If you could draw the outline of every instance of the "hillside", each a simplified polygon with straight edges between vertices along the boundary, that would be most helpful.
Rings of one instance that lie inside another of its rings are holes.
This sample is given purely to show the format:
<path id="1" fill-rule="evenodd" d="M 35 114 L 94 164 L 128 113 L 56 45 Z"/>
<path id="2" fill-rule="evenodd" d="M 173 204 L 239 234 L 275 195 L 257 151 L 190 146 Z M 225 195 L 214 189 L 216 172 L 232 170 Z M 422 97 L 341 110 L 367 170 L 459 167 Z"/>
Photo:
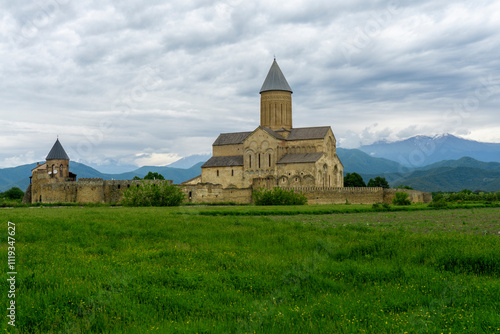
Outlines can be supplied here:
<path id="1" fill-rule="evenodd" d="M 406 173 L 365 174 L 361 174 L 365 182 L 374 177 L 379 176 L 385 177 L 389 184 L 393 187 L 401 185 L 407 185 L 417 190 L 429 192 L 438 191 L 459 191 L 463 189 L 487 191 L 500 191 L 500 171 L 496 170 L 487 170 L 478 168 L 466 167 L 435 167 L 437 168 L 418 170 Z"/>
<path id="2" fill-rule="evenodd" d="M 416 168 L 421 167 L 445 160 L 456 160 L 465 157 L 470 157 L 480 161 L 493 162 L 500 162 L 500 143 L 485 143 L 461 138 L 448 134 L 434 137 L 422 136 L 417 136 L 402 141 L 390 142 L 383 141 L 368 145 L 362 146 L 358 149 L 373 157 L 386 158 L 397 162 L 408 167 Z"/>
<path id="3" fill-rule="evenodd" d="M 364 152 L 356 149 L 351 149 L 337 148 L 337 153 L 344 167 L 344 174 L 355 172 L 360 174 L 365 173 L 379 173 L 402 172 L 408 171 L 409 169 L 394 161 L 383 158 L 378 158 L 372 157 Z"/>

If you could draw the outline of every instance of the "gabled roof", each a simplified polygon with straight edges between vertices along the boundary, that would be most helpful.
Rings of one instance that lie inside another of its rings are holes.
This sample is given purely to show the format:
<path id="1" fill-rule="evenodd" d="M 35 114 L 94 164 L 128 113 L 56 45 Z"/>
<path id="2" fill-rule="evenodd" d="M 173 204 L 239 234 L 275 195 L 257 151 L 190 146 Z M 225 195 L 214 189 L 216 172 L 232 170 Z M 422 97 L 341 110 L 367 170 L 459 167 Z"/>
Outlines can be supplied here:
<path id="1" fill-rule="evenodd" d="M 214 143 L 213 142 L 213 146 L 230 145 L 238 144 L 242 144 L 243 142 L 252 132 L 240 132 L 236 133 L 221 133 Z"/>
<path id="2" fill-rule="evenodd" d="M 320 139 L 324 138 L 327 134 L 331 127 L 327 126 L 323 126 L 325 127 L 318 127 L 296 128 L 292 128 L 289 135 L 286 139 L 289 141 L 297 140 Z"/>
<path id="3" fill-rule="evenodd" d="M 64 149 L 58 139 L 57 139 L 55 143 L 46 158 L 46 160 L 52 160 L 56 159 L 61 160 L 70 160 Z"/>
<path id="4" fill-rule="evenodd" d="M 281 135 L 275 131 L 269 128 L 261 126 L 257 127 L 260 128 L 267 132 L 268 133 L 272 136 L 278 139 L 285 140 L 285 138 Z"/>
<path id="5" fill-rule="evenodd" d="M 243 166 L 243 157 L 242 155 L 238 155 L 236 156 L 219 156 L 211 157 L 206 163 L 201 166 L 201 168 L 212 167 L 224 167 Z"/>
<path id="6" fill-rule="evenodd" d="M 315 153 L 307 153 L 291 154 L 287 154 L 282 157 L 277 163 L 278 164 L 301 163 L 313 163 L 320 159 L 323 154 L 325 153 L 321 152 L 317 152 Z"/>
<path id="7" fill-rule="evenodd" d="M 277 63 L 276 60 L 274 60 L 266 78 L 260 91 L 260 93 L 267 91 L 287 91 L 293 93 L 293 92 Z"/>

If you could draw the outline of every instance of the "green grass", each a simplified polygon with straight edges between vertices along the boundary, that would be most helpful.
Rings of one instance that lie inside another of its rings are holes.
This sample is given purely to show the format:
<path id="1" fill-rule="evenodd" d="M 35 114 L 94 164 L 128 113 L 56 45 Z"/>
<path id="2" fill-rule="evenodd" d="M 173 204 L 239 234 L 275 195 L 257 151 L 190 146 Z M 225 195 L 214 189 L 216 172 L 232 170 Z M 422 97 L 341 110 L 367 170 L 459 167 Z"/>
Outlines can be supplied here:
<path id="1" fill-rule="evenodd" d="M 185 333 L 442 333 L 485 333 L 500 332 L 500 208 L 486 208 L 418 211 L 425 206 L 411 206 L 412 211 L 370 212 L 372 206 L 339 206 L 275 207 L 200 207 L 154 208 L 84 207 L 0 209 L 0 221 L 4 222 L 0 247 L 1 261 L 7 264 L 7 220 L 16 223 L 17 301 L 16 328 L 11 328 L 3 316 L 2 327 L 10 333 Z M 6 316 L 8 284 L 2 279 L 0 291 L 3 312 Z"/>

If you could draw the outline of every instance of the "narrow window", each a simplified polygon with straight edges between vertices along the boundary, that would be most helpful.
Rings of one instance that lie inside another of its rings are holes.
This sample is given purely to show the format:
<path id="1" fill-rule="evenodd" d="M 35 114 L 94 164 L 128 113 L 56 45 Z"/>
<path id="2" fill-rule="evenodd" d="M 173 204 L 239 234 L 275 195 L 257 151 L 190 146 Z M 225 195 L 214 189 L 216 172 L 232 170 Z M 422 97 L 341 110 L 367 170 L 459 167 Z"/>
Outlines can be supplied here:
<path id="1" fill-rule="evenodd" d="M 216 174 L 217 172 L 217 177 L 219 177 L 219 170 L 217 170 L 217 171 Z"/>
<path id="2" fill-rule="evenodd" d="M 117 187 L 119 190 L 121 187 L 121 185 L 119 183 Z"/>
<path id="3" fill-rule="evenodd" d="M 258 158 L 258 167 L 260 170 L 261 166 L 261 156 L 259 153 Z"/>
<path id="4" fill-rule="evenodd" d="M 252 168 L 252 158 L 250 154 L 249 157 L 249 168 Z"/>
<path id="5" fill-rule="evenodd" d="M 234 170 L 231 171 L 231 176 L 234 176 Z"/>
<path id="6" fill-rule="evenodd" d="M 269 154 L 269 167 L 271 167 L 271 154 Z"/>
<path id="7" fill-rule="evenodd" d="M 190 190 L 189 195 L 190 200 L 192 197 L 192 192 Z"/>

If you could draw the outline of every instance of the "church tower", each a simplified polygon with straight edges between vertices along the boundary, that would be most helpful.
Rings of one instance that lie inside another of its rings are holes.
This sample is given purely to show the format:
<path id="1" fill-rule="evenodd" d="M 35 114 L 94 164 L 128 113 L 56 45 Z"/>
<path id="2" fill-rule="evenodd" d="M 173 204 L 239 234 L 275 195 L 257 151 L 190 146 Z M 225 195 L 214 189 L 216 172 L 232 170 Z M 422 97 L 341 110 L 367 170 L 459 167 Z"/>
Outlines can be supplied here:
<path id="1" fill-rule="evenodd" d="M 69 178 L 69 158 L 61 144 L 58 139 L 57 139 L 49 153 L 46 158 L 46 162 L 48 174 L 53 178 Z"/>
<path id="2" fill-rule="evenodd" d="M 260 91 L 261 97 L 261 120 L 260 125 L 274 130 L 284 129 L 289 130 L 292 128 L 292 100 L 291 95 L 293 92 L 275 59 L 265 80 Z"/>

